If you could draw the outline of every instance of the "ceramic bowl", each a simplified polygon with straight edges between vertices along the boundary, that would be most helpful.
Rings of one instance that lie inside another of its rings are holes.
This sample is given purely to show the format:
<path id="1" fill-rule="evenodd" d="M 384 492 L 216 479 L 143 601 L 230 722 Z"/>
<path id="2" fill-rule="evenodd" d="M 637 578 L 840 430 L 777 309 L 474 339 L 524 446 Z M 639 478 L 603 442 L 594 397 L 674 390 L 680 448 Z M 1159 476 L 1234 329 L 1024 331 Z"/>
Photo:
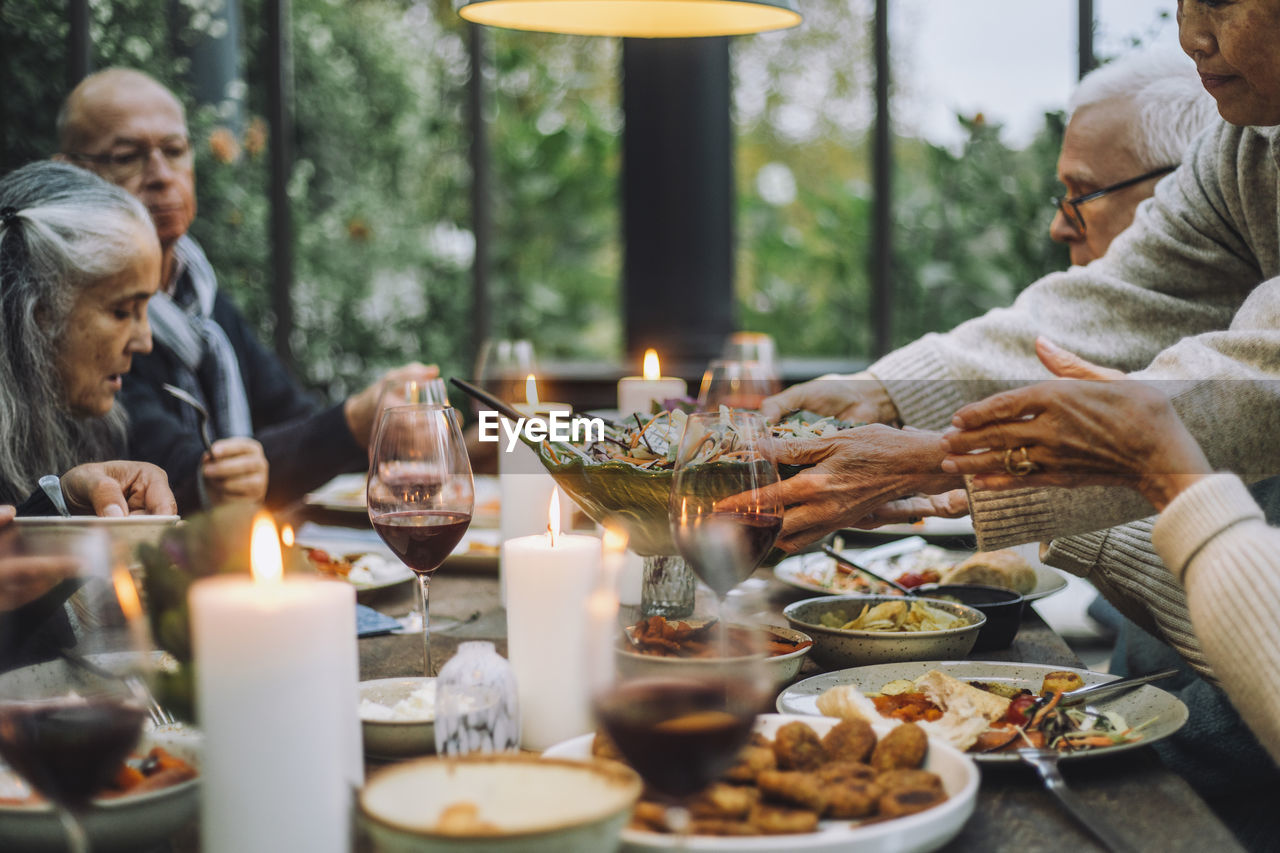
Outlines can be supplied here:
<path id="1" fill-rule="evenodd" d="M 140 565 L 136 550 L 140 544 L 156 544 L 167 529 L 180 521 L 179 515 L 132 515 L 119 517 L 79 516 L 64 517 L 56 516 L 28 516 L 15 519 L 20 529 L 56 536 L 61 531 L 87 528 L 103 530 L 110 540 L 114 558 L 128 565 Z"/>
<path id="2" fill-rule="evenodd" d="M 627 677 L 661 677 L 669 675 L 673 664 L 704 669 L 709 673 L 726 662 L 720 658 L 692 658 L 670 657 L 643 654 L 621 644 L 617 650 L 617 660 L 619 672 Z M 798 675 L 804 659 L 812 646 L 813 639 L 801 631 L 779 626 L 763 626 L 777 638 L 788 643 L 805 644 L 786 654 L 769 656 L 766 660 L 766 665 L 775 684 L 780 687 L 790 682 Z M 729 663 L 739 659 L 729 658 Z"/>
<path id="3" fill-rule="evenodd" d="M 843 619 L 854 619 L 865 604 L 873 606 L 885 601 L 902 601 L 902 596 L 849 595 L 845 596 L 822 596 L 796 602 L 784 608 L 784 615 L 792 626 L 809 634 L 814 640 L 811 654 L 818 663 L 828 668 L 841 668 L 900 661 L 961 659 L 971 651 L 986 617 L 975 609 L 952 602 L 924 598 L 930 605 L 968 620 L 963 626 L 940 631 L 899 632 L 848 630 L 826 627 L 821 621 L 824 614 L 834 613 Z"/>
<path id="4" fill-rule="evenodd" d="M 425 758 L 394 765 L 372 774 L 360 795 L 361 814 L 378 850 L 388 853 L 453 853 L 457 851 L 496 853 L 610 853 L 617 849 L 619 834 L 643 788 L 639 777 L 624 765 L 599 759 L 579 760 L 541 758 L 524 754 L 502 753 L 450 758 Z M 441 829 L 440 820 L 443 811 L 474 806 L 476 825 L 450 832 Z"/>
<path id="5" fill-rule="evenodd" d="M 368 719 L 362 713 L 361 722 L 364 751 L 369 757 L 391 759 L 432 754 L 435 750 L 434 708 L 430 719 L 382 721 Z M 368 701 L 390 707 L 407 698 L 418 689 L 436 681 L 433 677 L 402 677 L 364 681 L 358 685 L 360 702 Z"/>
<path id="6" fill-rule="evenodd" d="M 1013 642 L 1020 627 L 1026 600 L 1016 592 L 1000 587 L 972 584 L 949 584 L 925 587 L 922 594 L 947 600 L 955 600 L 986 615 L 986 623 L 982 626 L 972 651 L 984 651 L 1008 648 Z"/>

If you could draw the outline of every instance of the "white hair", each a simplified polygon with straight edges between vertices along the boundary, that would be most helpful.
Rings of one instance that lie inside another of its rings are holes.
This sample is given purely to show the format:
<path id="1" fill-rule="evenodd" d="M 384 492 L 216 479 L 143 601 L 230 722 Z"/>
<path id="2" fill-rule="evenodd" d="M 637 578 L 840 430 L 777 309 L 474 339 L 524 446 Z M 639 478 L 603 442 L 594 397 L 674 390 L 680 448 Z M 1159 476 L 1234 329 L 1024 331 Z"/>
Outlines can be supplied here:
<path id="1" fill-rule="evenodd" d="M 1068 103 L 1068 111 L 1073 113 L 1084 107 L 1119 98 L 1132 104 L 1131 138 L 1124 142 L 1143 168 L 1152 169 L 1179 164 L 1190 143 L 1203 130 L 1218 119 L 1216 103 L 1204 88 L 1191 59 L 1179 51 L 1167 49 L 1149 49 L 1129 53 L 1087 74 L 1080 82 Z"/>

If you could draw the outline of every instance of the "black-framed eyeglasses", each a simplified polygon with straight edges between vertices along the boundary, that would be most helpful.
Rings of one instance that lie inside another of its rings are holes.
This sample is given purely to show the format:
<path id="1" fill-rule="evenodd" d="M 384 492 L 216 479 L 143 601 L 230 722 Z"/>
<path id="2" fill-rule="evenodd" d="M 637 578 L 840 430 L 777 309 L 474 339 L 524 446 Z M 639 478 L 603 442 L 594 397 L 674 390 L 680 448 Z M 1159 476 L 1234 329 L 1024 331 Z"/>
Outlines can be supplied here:
<path id="1" fill-rule="evenodd" d="M 1086 232 L 1085 222 L 1079 210 L 1080 205 L 1099 198 L 1106 195 L 1167 174 L 1177 169 L 1177 164 L 1156 169 L 1133 178 L 1128 179 L 1091 192 L 1071 198 L 1054 197 L 1051 201 L 1063 215 L 1069 225 L 1082 235 Z"/>
<path id="2" fill-rule="evenodd" d="M 93 163 L 112 181 L 121 182 L 134 178 L 143 173 L 151 160 L 153 153 L 158 151 L 171 168 L 189 168 L 194 160 L 190 141 L 183 137 L 172 137 L 156 145 L 141 145 L 126 147 L 100 154 L 93 154 L 76 152 L 64 155 L 75 161 Z"/>

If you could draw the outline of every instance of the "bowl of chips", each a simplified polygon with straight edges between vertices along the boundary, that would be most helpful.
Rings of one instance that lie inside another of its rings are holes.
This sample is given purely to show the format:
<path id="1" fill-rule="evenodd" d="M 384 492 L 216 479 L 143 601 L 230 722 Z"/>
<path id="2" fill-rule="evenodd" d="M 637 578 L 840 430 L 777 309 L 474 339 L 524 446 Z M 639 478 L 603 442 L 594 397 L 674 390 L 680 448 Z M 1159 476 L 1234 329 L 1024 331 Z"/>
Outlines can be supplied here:
<path id="1" fill-rule="evenodd" d="M 784 615 L 792 627 L 809 635 L 814 640 L 811 655 L 818 663 L 829 668 L 840 668 L 910 660 L 947 660 L 963 657 L 971 651 L 987 618 L 981 612 L 958 603 L 932 599 L 874 595 L 848 595 L 844 596 L 821 596 L 796 602 L 784 608 Z"/>

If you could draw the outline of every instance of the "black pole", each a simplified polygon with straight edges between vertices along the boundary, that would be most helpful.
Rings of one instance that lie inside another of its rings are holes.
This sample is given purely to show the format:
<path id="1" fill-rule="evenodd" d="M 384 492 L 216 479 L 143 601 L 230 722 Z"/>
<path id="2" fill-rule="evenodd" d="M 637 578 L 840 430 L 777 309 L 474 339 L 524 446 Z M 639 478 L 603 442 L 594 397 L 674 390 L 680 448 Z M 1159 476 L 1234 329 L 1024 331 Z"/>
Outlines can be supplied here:
<path id="1" fill-rule="evenodd" d="M 1093 33 L 1094 23 L 1093 0 L 1078 0 L 1078 78 L 1082 78 L 1095 67 L 1096 63 L 1093 46 Z"/>
<path id="2" fill-rule="evenodd" d="M 483 74 L 485 53 L 482 27 L 468 22 L 468 49 L 471 67 L 468 83 L 468 96 L 470 135 L 469 153 L 472 176 L 471 194 L 472 226 L 475 242 L 472 290 L 472 337 L 468 364 L 476 364 L 483 341 L 490 335 L 491 318 L 489 304 L 490 250 L 492 242 L 492 215 L 490 199 L 491 168 L 484 111 L 485 95 Z"/>
<path id="3" fill-rule="evenodd" d="M 873 136 L 873 204 L 871 266 L 871 327 L 874 357 L 883 356 L 892 350 L 892 184 L 891 180 L 892 160 L 891 129 L 889 90 L 890 84 L 888 18 L 888 0 L 876 0 L 874 23 L 875 117 Z"/>
<path id="4" fill-rule="evenodd" d="M 91 18 L 88 0 L 68 0 L 68 9 L 69 27 L 67 40 L 68 62 L 68 90 L 73 88 L 92 71 L 92 45 L 90 31 Z"/>
<path id="5" fill-rule="evenodd" d="M 290 341 L 293 325 L 291 294 L 294 272 L 292 219 L 287 187 L 293 164 L 292 125 L 290 95 L 291 64 L 289 50 L 289 33 L 290 7 L 289 0 L 269 0 L 266 4 L 266 61 L 268 121 L 270 130 L 270 235 L 272 250 L 272 305 L 275 316 L 274 342 L 276 353 L 291 372 L 295 366 Z"/>

